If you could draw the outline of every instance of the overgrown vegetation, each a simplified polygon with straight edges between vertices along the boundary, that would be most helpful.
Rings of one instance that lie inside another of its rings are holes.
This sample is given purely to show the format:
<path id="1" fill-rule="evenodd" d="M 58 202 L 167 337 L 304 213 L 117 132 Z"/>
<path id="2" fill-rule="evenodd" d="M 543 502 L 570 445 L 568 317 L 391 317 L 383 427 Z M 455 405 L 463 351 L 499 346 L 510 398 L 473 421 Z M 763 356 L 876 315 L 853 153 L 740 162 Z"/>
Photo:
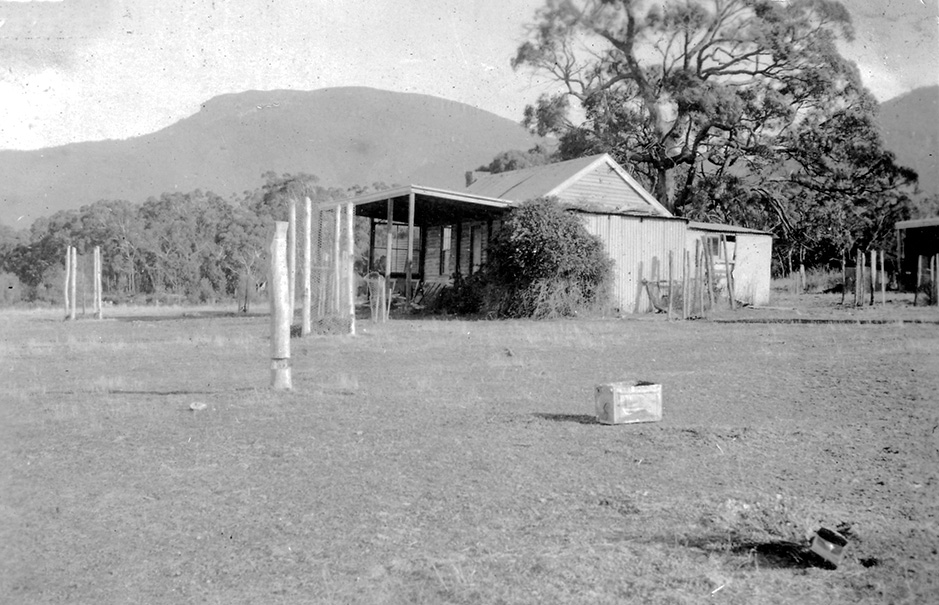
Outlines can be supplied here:
<path id="1" fill-rule="evenodd" d="M 573 316 L 602 309 L 609 303 L 613 264 L 606 254 L 600 239 L 590 234 L 576 215 L 562 207 L 554 198 L 539 198 L 524 203 L 512 209 L 489 244 L 487 260 L 479 272 L 454 284 L 453 299 L 465 313 L 475 311 L 503 317 L 530 317 L 538 319 Z"/>

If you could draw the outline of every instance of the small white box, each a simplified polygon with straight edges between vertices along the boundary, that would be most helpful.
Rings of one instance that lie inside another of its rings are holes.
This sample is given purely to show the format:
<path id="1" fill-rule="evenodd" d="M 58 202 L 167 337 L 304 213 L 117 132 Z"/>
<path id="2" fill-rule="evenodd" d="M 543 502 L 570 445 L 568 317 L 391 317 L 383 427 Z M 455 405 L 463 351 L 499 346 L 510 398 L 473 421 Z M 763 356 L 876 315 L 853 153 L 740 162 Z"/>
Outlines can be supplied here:
<path id="1" fill-rule="evenodd" d="M 607 424 L 615 424 L 662 421 L 662 404 L 661 385 L 642 381 L 627 381 L 597 385 L 595 393 L 595 401 L 597 418 L 600 423 Z"/>

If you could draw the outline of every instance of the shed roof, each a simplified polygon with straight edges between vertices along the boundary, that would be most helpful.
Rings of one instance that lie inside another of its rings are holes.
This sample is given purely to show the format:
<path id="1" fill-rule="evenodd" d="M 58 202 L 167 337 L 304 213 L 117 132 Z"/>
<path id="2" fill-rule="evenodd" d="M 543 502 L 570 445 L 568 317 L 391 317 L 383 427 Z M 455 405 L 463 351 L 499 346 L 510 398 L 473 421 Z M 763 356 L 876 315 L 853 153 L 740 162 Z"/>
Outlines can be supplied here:
<path id="1" fill-rule="evenodd" d="M 733 233 L 763 235 L 772 235 L 770 232 L 730 225 L 689 221 L 688 227 L 695 230 L 722 233 Z"/>
<path id="2" fill-rule="evenodd" d="M 939 226 L 939 217 L 932 217 L 934 218 L 916 219 L 896 222 L 896 229 L 904 229 L 919 228 Z"/>
<path id="3" fill-rule="evenodd" d="M 652 212 L 664 216 L 671 216 L 670 212 L 663 206 L 637 181 L 630 175 L 607 153 L 501 173 L 481 176 L 467 188 L 467 192 L 477 195 L 519 202 L 541 197 L 557 196 L 601 165 L 606 165 L 614 172 L 648 204 Z"/>

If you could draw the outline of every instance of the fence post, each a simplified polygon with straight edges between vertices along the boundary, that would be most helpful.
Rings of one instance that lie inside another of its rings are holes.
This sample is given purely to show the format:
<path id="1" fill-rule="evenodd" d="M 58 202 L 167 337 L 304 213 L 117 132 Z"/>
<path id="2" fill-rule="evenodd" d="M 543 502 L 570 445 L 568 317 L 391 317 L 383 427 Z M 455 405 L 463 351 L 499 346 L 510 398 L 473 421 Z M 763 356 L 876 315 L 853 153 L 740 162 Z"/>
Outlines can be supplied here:
<path id="1" fill-rule="evenodd" d="M 736 310 L 736 305 L 732 272 L 731 260 L 728 249 L 727 241 L 725 235 L 721 234 L 720 239 L 724 251 L 725 261 L 725 268 L 728 296 L 730 300 L 730 307 L 732 310 Z"/>
<path id="2" fill-rule="evenodd" d="M 673 251 L 669 249 L 668 266 L 668 295 L 667 316 L 670 321 L 672 319 L 673 299 L 672 291 L 673 277 Z"/>
<path id="3" fill-rule="evenodd" d="M 885 268 L 885 252 L 881 251 L 879 256 L 880 262 L 881 295 L 882 306 L 886 306 L 886 288 L 887 276 Z"/>
<path id="4" fill-rule="evenodd" d="M 71 248 L 70 273 L 71 280 L 70 287 L 70 298 L 71 305 L 69 313 L 70 320 L 76 320 L 77 302 L 77 250 L 73 245 Z"/>
<path id="5" fill-rule="evenodd" d="M 288 222 L 277 221 L 275 225 L 275 231 L 270 250 L 271 265 L 270 280 L 271 293 L 270 297 L 271 305 L 271 386 L 279 391 L 292 389 L 290 358 L 290 329 L 291 319 L 289 315 L 289 286 L 287 260 L 287 238 Z"/>
<path id="6" fill-rule="evenodd" d="M 350 335 L 355 335 L 356 331 L 355 318 L 355 301 L 356 285 L 354 263 L 354 225 L 355 209 L 354 204 L 350 203 L 346 205 L 347 211 L 347 218 L 345 226 L 346 234 L 346 246 L 345 250 L 346 266 L 348 277 L 348 287 L 347 291 L 348 299 L 348 310 L 350 318 Z"/>
<path id="7" fill-rule="evenodd" d="M 65 315 L 65 319 L 69 320 L 70 306 L 69 294 L 70 286 L 71 256 L 71 246 L 68 246 L 66 250 L 65 265 L 64 288 L 63 293 L 64 297 Z"/>
<path id="8" fill-rule="evenodd" d="M 877 254 L 876 250 L 870 250 L 870 285 L 871 289 L 870 296 L 870 304 L 872 307 L 875 303 L 876 285 L 877 259 Z"/>
<path id="9" fill-rule="evenodd" d="M 312 295 L 311 282 L 312 260 L 312 203 L 310 197 L 305 197 L 304 204 L 304 219 L 302 232 L 302 274 L 303 278 L 301 324 L 301 336 L 308 336 L 311 332 L 311 317 Z"/>
<path id="10" fill-rule="evenodd" d="M 296 278 L 297 224 L 296 200 L 291 196 L 288 201 L 288 219 L 287 252 L 288 292 L 289 306 L 288 311 L 291 323 L 292 323 L 295 308 Z"/>
<path id="11" fill-rule="evenodd" d="M 95 246 L 95 275 L 94 279 L 95 287 L 95 301 L 97 317 L 98 320 L 103 319 L 103 305 L 102 282 L 102 266 L 103 264 L 100 246 Z"/>

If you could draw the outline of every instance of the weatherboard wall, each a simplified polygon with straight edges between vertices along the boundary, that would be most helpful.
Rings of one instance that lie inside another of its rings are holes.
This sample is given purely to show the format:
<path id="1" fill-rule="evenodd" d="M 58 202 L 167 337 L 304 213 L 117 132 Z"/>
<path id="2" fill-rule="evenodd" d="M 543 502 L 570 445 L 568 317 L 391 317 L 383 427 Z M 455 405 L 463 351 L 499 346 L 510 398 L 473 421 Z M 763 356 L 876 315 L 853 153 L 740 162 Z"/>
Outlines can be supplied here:
<path id="1" fill-rule="evenodd" d="M 588 203 L 594 206 L 604 206 L 614 209 L 622 210 L 649 211 L 650 207 L 640 194 L 607 164 L 601 164 L 587 174 L 582 176 L 575 182 L 558 194 L 558 199 L 563 202 L 574 203 Z"/>
<path id="2" fill-rule="evenodd" d="M 614 263 L 613 303 L 623 313 L 646 312 L 653 309 L 642 280 L 651 280 L 654 265 L 659 268 L 659 279 L 667 279 L 669 252 L 673 254 L 674 264 L 673 279 L 681 280 L 681 259 L 685 248 L 686 224 L 684 220 L 659 217 L 643 217 L 613 214 L 581 213 L 587 231 L 601 239 L 608 254 Z"/>

